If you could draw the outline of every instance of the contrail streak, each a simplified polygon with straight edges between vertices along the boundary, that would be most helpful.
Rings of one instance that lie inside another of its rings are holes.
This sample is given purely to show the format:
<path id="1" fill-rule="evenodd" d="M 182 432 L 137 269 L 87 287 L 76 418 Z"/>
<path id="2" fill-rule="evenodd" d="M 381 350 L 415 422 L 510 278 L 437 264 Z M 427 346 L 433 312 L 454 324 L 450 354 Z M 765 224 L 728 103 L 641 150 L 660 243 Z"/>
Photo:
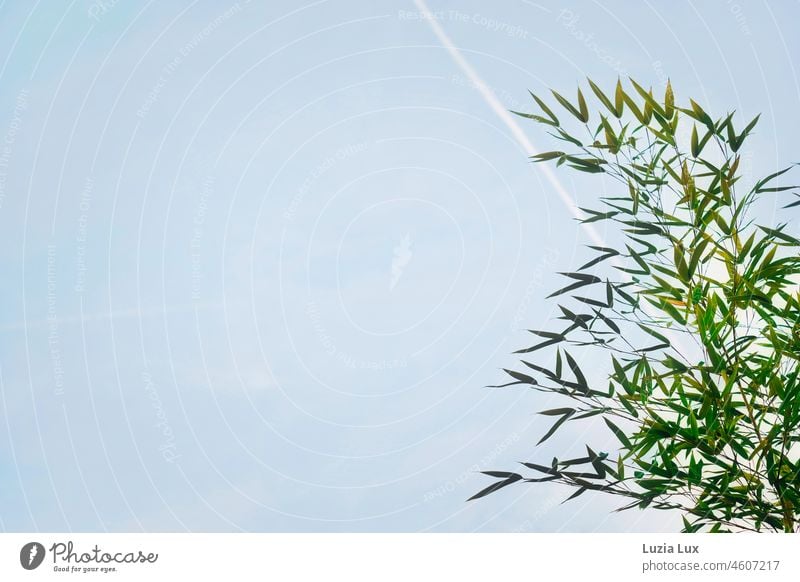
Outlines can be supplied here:
<path id="1" fill-rule="evenodd" d="M 424 20 L 430 25 L 436 36 L 458 66 L 478 90 L 485 101 L 509 129 L 515 139 L 530 156 L 539 153 L 527 137 L 510 112 L 505 108 L 492 91 L 460 52 L 430 11 L 424 0 L 414 0 L 415 5 L 424 16 Z M 583 218 L 575 201 L 562 185 L 555 174 L 548 166 L 536 165 L 556 191 L 562 201 L 573 216 L 578 219 Z M 580 223 L 596 246 L 606 246 L 604 239 L 591 224 Z M 686 349 L 683 341 L 671 330 L 664 330 L 667 336 L 675 348 L 681 353 Z M 615 265 L 619 265 L 618 258 L 614 257 L 611 262 Z M 649 305 L 644 305 L 645 311 L 650 312 Z"/>
<path id="2" fill-rule="evenodd" d="M 429 24 L 436 36 L 458 66 L 469 79 L 489 106 L 509 129 L 515 139 L 530 156 L 539 153 L 515 120 L 512 115 L 503 105 L 457 48 L 430 11 L 424 0 L 414 0 L 415 5 L 424 16 L 424 20 Z M 574 217 L 579 219 L 583 218 L 574 200 L 560 182 L 553 171 L 547 166 L 539 165 L 538 168 L 557 193 L 562 201 Z M 581 224 L 584 228 L 594 243 L 599 246 L 605 246 L 604 240 L 591 224 Z"/>

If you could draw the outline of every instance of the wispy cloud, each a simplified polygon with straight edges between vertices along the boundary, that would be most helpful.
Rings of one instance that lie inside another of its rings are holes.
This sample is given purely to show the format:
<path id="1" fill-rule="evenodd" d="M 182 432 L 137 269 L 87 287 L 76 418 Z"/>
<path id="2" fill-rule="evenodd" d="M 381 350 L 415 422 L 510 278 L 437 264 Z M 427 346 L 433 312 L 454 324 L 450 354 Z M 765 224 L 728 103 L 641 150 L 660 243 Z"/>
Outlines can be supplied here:
<path id="1" fill-rule="evenodd" d="M 410 233 L 406 233 L 401 239 L 399 243 L 393 248 L 393 256 L 391 266 L 391 271 L 390 290 L 394 289 L 402 276 L 406 266 L 410 263 L 413 253 L 411 249 L 412 242 Z"/>

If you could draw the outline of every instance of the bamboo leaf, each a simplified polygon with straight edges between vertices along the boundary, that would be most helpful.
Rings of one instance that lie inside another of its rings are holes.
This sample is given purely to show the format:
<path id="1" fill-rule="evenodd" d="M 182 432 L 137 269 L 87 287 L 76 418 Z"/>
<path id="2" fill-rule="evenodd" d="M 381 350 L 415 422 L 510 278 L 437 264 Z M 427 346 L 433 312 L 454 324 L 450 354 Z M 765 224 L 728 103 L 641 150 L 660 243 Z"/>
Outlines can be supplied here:
<path id="1" fill-rule="evenodd" d="M 764 191 L 762 187 L 773 179 L 782 175 L 792 169 L 797 164 L 793 164 L 777 172 L 771 174 L 756 183 L 752 191 L 755 193 L 759 193 Z"/>
<path id="2" fill-rule="evenodd" d="M 671 119 L 674 114 L 674 95 L 670 80 L 668 80 L 666 87 L 664 102 L 664 109 L 666 119 Z"/>
<path id="3" fill-rule="evenodd" d="M 611 103 L 609 99 L 602 91 L 592 80 L 587 78 L 589 84 L 592 90 L 604 106 L 613 114 L 618 118 L 621 116 L 618 112 L 619 111 L 618 107 Z"/>
<path id="4" fill-rule="evenodd" d="M 505 487 L 521 480 L 523 476 L 514 474 L 516 476 L 505 479 L 494 484 L 482 490 L 468 499 L 467 501 L 470 501 L 484 497 Z"/>
<path id="5" fill-rule="evenodd" d="M 581 120 L 585 123 L 589 121 L 589 113 L 586 101 L 580 89 L 577 90 L 577 95 Z"/>
<path id="6" fill-rule="evenodd" d="M 651 327 L 646 326 L 640 323 L 636 323 L 644 332 L 661 341 L 665 345 L 669 346 L 670 344 L 669 340 L 663 335 L 656 331 Z"/>
<path id="7" fill-rule="evenodd" d="M 562 504 L 575 498 L 587 491 L 587 487 L 580 487 L 572 494 L 563 501 Z"/>
<path id="8" fill-rule="evenodd" d="M 531 96 L 542 110 L 550 119 L 553 125 L 558 126 L 559 124 L 559 120 L 550 108 L 546 104 L 546 103 L 533 93 L 529 91 Z"/>
<path id="9" fill-rule="evenodd" d="M 626 449 L 633 449 L 632 445 L 629 439 L 625 433 L 615 424 L 607 418 L 603 418 L 606 424 L 620 441 Z"/>
<path id="10" fill-rule="evenodd" d="M 566 358 L 568 365 L 576 379 L 577 383 L 584 388 L 588 389 L 588 385 L 585 377 L 584 376 L 577 363 L 574 359 L 569 353 L 565 351 L 564 354 Z"/>
<path id="11" fill-rule="evenodd" d="M 562 416 L 566 414 L 572 415 L 576 412 L 574 408 L 555 408 L 557 409 L 552 409 L 540 411 L 539 414 L 549 416 Z"/>
<path id="12" fill-rule="evenodd" d="M 573 413 L 566 413 L 560 418 L 555 422 L 547 432 L 537 443 L 538 445 L 544 442 L 550 438 L 558 429 L 561 426 L 571 417 Z"/>
<path id="13" fill-rule="evenodd" d="M 530 114 L 513 110 L 509 110 L 509 112 L 521 117 L 534 120 L 541 123 L 549 125 L 556 126 L 558 124 L 550 119 L 534 114 Z"/>
<path id="14" fill-rule="evenodd" d="M 498 388 L 521 384 L 537 385 L 538 383 L 535 379 L 528 375 L 513 371 L 514 370 L 502 369 L 510 376 L 515 379 L 515 381 L 507 384 L 488 386 L 494 388 Z"/>
<path id="15" fill-rule="evenodd" d="M 582 121 L 585 121 L 580 111 L 574 107 L 571 103 L 557 92 L 554 90 L 550 90 L 558 102 L 570 113 L 578 119 Z"/>
<path id="16" fill-rule="evenodd" d="M 615 109 L 614 113 L 617 118 L 621 118 L 624 110 L 624 104 L 626 99 L 626 95 L 624 91 L 620 80 L 618 79 L 616 86 L 615 93 Z"/>
<path id="17" fill-rule="evenodd" d="M 687 272 L 688 275 L 687 280 L 692 278 L 694 274 L 702 256 L 710 241 L 709 239 L 703 239 L 692 251 L 689 262 Z"/>
<path id="18" fill-rule="evenodd" d="M 532 158 L 537 162 L 542 161 L 547 161 L 567 155 L 561 151 L 551 151 L 549 152 L 544 152 L 530 156 Z"/>

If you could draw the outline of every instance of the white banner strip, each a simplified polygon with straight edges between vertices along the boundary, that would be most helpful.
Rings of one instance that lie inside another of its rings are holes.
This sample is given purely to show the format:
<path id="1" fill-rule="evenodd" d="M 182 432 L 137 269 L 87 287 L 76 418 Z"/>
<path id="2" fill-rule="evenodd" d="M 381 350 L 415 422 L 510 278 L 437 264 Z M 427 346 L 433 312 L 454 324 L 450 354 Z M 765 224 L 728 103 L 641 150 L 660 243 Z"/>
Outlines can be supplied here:
<path id="1" fill-rule="evenodd" d="M 617 581 L 640 580 L 721 580 L 776 581 L 800 579 L 800 555 L 797 537 L 789 534 L 672 534 L 668 535 L 616 534 L 68 534 L 0 534 L 0 580 L 106 580 L 110 581 L 213 580 L 246 581 L 254 580 L 375 582 L 380 581 L 434 581 L 579 580 Z"/>

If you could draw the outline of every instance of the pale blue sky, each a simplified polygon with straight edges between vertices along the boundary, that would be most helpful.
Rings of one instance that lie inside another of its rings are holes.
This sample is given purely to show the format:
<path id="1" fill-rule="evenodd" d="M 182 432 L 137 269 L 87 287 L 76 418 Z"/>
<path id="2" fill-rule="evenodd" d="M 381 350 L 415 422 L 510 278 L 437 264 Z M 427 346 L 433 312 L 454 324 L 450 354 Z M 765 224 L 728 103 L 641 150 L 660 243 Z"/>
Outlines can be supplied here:
<path id="1" fill-rule="evenodd" d="M 490 482 L 474 469 L 513 469 L 517 461 L 543 458 L 606 434 L 577 424 L 539 450 L 533 446 L 547 427 L 534 413 L 549 403 L 538 392 L 489 390 L 528 339 L 525 329 L 546 327 L 556 305 L 543 299 L 558 282 L 553 272 L 578 265 L 589 239 L 518 142 L 443 46 L 413 2 L 98 2 L 0 2 L 0 221 L 3 274 L 0 292 L 0 530 L 492 531 L 658 531 L 675 529 L 675 518 L 659 512 L 610 514 L 617 501 L 589 495 L 559 506 L 569 492 L 550 485 L 511 487 L 476 503 L 463 501 Z M 798 55 L 799 2 L 482 2 L 429 0 L 437 22 L 505 108 L 530 109 L 526 91 L 553 87 L 569 92 L 587 75 L 608 87 L 624 74 L 658 88 L 670 77 L 680 100 L 692 96 L 717 113 L 736 108 L 747 119 L 764 112 L 743 167 L 755 177 L 798 160 L 800 82 L 792 59 Z M 606 185 L 559 171 L 559 180 L 582 203 L 591 204 Z M 547 148 L 549 141 L 538 126 L 520 125 L 535 147 Z M 582 362 L 602 380 L 604 358 Z"/>

